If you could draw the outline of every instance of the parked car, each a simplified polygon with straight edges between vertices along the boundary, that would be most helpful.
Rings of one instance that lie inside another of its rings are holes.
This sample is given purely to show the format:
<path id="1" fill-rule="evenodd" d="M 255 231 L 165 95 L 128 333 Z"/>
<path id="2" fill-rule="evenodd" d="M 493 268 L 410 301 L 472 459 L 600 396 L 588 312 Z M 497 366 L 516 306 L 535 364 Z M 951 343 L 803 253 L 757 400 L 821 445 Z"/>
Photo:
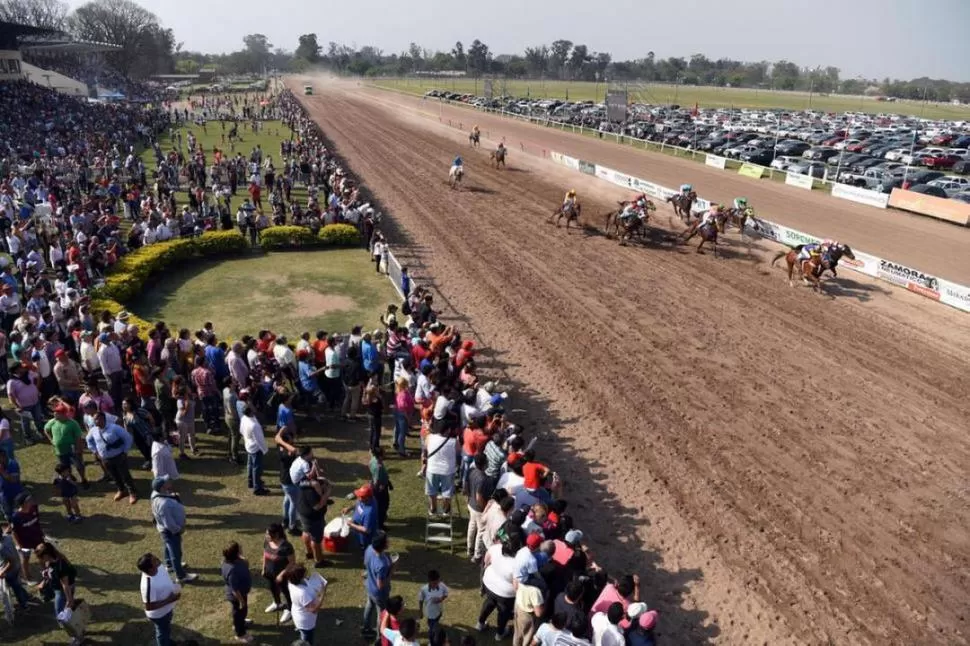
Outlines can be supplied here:
<path id="1" fill-rule="evenodd" d="M 903 157 L 909 154 L 909 150 L 908 146 L 907 148 L 896 148 L 884 154 L 884 158 L 891 161 L 903 161 Z"/>
<path id="2" fill-rule="evenodd" d="M 908 190 L 914 192 L 941 198 L 946 198 L 948 197 L 945 191 L 939 187 L 927 184 L 918 184 L 914 185 L 911 185 Z"/>
<path id="3" fill-rule="evenodd" d="M 943 177 L 944 173 L 938 171 L 914 169 L 911 168 L 909 173 L 905 173 L 906 183 L 911 186 L 921 184 L 927 184 L 931 181 Z"/>
<path id="4" fill-rule="evenodd" d="M 789 156 L 800 156 L 811 147 L 809 144 L 805 142 L 794 140 L 786 140 L 778 143 L 775 147 L 775 151 L 776 155 Z"/>
<path id="5" fill-rule="evenodd" d="M 804 152 L 802 156 L 806 159 L 816 161 L 824 161 L 839 153 L 839 151 L 833 148 L 825 147 L 815 147 Z"/>
<path id="6" fill-rule="evenodd" d="M 960 157 L 947 153 L 940 153 L 942 154 L 928 155 L 921 159 L 921 163 L 928 168 L 951 168 L 959 161 L 963 161 Z"/>
<path id="7" fill-rule="evenodd" d="M 826 173 L 826 168 L 825 163 L 803 159 L 799 162 L 792 165 L 787 169 L 788 171 L 796 174 L 809 175 L 816 178 L 824 178 Z"/>
<path id="8" fill-rule="evenodd" d="M 765 166 L 769 165 L 772 161 L 774 157 L 774 151 L 769 148 L 758 148 L 760 149 L 744 152 L 740 156 L 740 160 L 750 163 Z"/>
<path id="9" fill-rule="evenodd" d="M 948 180 L 944 177 L 939 179 L 930 181 L 926 186 L 939 188 L 945 192 L 947 198 L 966 190 L 967 186 L 961 183 Z"/>
<path id="10" fill-rule="evenodd" d="M 952 196 L 951 199 L 970 204 L 970 192 L 961 192 L 963 193 L 958 193 Z"/>
<path id="11" fill-rule="evenodd" d="M 956 173 L 970 173 L 970 160 L 966 160 L 955 163 L 951 168 L 951 170 Z"/>
<path id="12" fill-rule="evenodd" d="M 792 165 L 804 161 L 803 158 L 795 156 L 776 156 L 773 161 L 769 164 L 770 167 L 780 171 L 785 171 Z"/>

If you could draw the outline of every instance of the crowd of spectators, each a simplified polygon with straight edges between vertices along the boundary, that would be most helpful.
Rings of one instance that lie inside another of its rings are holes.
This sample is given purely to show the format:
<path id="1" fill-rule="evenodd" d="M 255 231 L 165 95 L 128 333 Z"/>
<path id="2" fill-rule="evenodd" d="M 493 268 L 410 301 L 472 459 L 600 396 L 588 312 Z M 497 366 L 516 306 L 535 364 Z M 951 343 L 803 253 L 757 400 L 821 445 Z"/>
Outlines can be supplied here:
<path id="1" fill-rule="evenodd" d="M 40 53 L 27 49 L 22 52 L 23 60 L 42 69 L 53 71 L 81 82 L 95 90 L 121 94 L 127 102 L 146 102 L 158 100 L 159 91 L 145 83 L 134 80 L 115 69 L 99 54 L 86 55 L 82 54 Z"/>
<path id="2" fill-rule="evenodd" d="M 158 322 L 146 331 L 130 324 L 128 312 L 92 311 L 85 291 L 127 247 L 154 243 L 144 235 L 176 212 L 175 193 L 188 178 L 188 214 L 204 211 L 197 192 L 220 192 L 224 177 L 250 185 L 239 225 L 248 233 L 264 212 L 257 188 L 266 187 L 275 220 L 279 201 L 293 223 L 358 220 L 364 245 L 386 264 L 385 245 L 358 187 L 327 150 L 322 134 L 291 95 L 283 94 L 271 108 L 297 135 L 280 141 L 280 168 L 267 164 L 268 151 L 253 151 L 240 164 L 218 154 L 212 164 L 190 134 L 167 156 L 152 139 L 159 129 L 207 119 L 197 112 L 129 112 L 129 136 L 146 135 L 156 154 L 155 183 L 145 183 L 130 141 L 106 130 L 111 120 L 91 121 L 81 140 L 106 142 L 97 149 L 117 163 L 102 183 L 62 184 L 41 166 L 5 181 L 8 263 L 0 274 L 0 363 L 13 422 L 0 420 L 0 508 L 5 519 L 0 547 L 0 579 L 9 613 L 14 616 L 38 603 L 27 590 L 36 588 L 65 628 L 81 635 L 89 610 L 75 598 L 75 586 L 85 584 L 73 564 L 70 535 L 54 545 L 46 538 L 29 482 L 47 478 L 47 473 L 22 473 L 15 452 L 38 441 L 51 444 L 55 485 L 69 523 L 84 523 L 85 500 L 94 482 L 111 483 L 115 502 L 136 505 L 146 496 L 159 537 L 158 548 L 139 557 L 141 603 L 160 646 L 172 643 L 173 624 L 183 587 L 199 577 L 186 566 L 181 537 L 193 514 L 179 496 L 180 467 L 187 460 L 227 460 L 237 466 L 253 496 L 279 495 L 281 520 L 266 527 L 259 570 L 272 599 L 265 612 L 278 612 L 280 625 L 292 625 L 304 644 L 315 644 L 317 616 L 327 605 L 325 537 L 348 535 L 363 555 L 361 635 L 370 642 L 405 646 L 418 643 L 419 621 L 401 613 L 408 604 L 393 592 L 397 555 L 389 549 L 396 537 L 385 521 L 394 512 L 384 450 L 392 449 L 397 460 L 419 460 L 430 521 L 454 518 L 460 492 L 469 518 L 464 540 L 469 566 L 481 570 L 482 603 L 475 634 L 458 637 L 448 626 L 449 587 L 438 569 L 430 570 L 417 599 L 418 618 L 427 622 L 427 643 L 474 645 L 494 614 L 494 640 L 512 639 L 514 646 L 651 645 L 658 616 L 641 601 L 637 576 L 610 577 L 595 560 L 564 500 L 555 470 L 507 413 L 509 393 L 478 374 L 476 343 L 439 319 L 432 293 L 402 272 L 403 302 L 389 305 L 376 330 L 306 331 L 295 341 L 266 328 L 228 344 L 209 323 L 194 332 Z M 327 522 L 333 489 L 314 453 L 314 422 L 325 417 L 356 420 L 362 412 L 368 421 L 371 477 L 354 489 L 353 503 Z M 220 562 L 234 640 L 249 643 L 249 604 L 255 568 L 234 541 L 217 554 L 192 554 L 193 562 Z M 226 437 L 222 456 L 202 455 L 195 440 L 198 432 Z M 57 100 L 16 83 L 1 89 L 56 105 Z M 123 217 L 148 228 L 122 242 L 119 230 Z M 278 454 L 278 488 L 265 479 L 270 451 Z M 309 188 L 306 210 L 288 198 L 296 183 Z M 182 215 L 168 230 L 192 236 Z M 49 222 L 40 226 L 36 206 L 48 205 Z M 385 432 L 385 411 L 393 411 L 393 431 Z M 91 145 L 73 153 L 87 160 Z"/>

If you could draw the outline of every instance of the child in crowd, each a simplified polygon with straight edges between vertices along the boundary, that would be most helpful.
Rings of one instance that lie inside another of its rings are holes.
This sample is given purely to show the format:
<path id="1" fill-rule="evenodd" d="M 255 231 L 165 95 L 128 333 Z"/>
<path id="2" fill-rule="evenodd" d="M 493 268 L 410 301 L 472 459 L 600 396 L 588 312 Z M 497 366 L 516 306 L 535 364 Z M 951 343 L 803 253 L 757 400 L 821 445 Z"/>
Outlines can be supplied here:
<path id="1" fill-rule="evenodd" d="M 73 523 L 77 523 L 83 520 L 79 507 L 78 498 L 78 487 L 73 477 L 70 464 L 58 464 L 55 468 L 56 475 L 53 481 L 54 486 L 61 498 L 65 508 L 68 522 Z"/>
<path id="2" fill-rule="evenodd" d="M 441 580 L 440 573 L 433 569 L 428 572 L 428 583 L 420 589 L 418 598 L 419 618 L 426 618 L 429 632 L 432 632 L 441 619 L 442 613 L 442 604 L 448 599 L 449 589 Z"/>

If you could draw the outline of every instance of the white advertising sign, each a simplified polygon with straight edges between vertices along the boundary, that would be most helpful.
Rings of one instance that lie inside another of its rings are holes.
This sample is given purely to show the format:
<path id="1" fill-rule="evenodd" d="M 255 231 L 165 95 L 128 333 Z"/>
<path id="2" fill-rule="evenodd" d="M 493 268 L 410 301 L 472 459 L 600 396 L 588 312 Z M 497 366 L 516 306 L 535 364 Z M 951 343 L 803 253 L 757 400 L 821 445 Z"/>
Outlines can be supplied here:
<path id="1" fill-rule="evenodd" d="M 970 288 L 945 280 L 939 280 L 939 300 L 943 303 L 966 312 L 970 312 Z"/>
<path id="2" fill-rule="evenodd" d="M 831 194 L 835 197 L 883 209 L 887 208 L 889 195 L 874 191 L 844 184 L 834 184 L 832 190 Z"/>
<path id="3" fill-rule="evenodd" d="M 723 157 L 708 154 L 705 158 L 705 164 L 712 167 L 724 170 L 726 167 L 726 159 Z"/>
<path id="4" fill-rule="evenodd" d="M 813 176 L 788 172 L 786 176 L 785 184 L 809 190 L 812 190 L 813 186 Z"/>
<path id="5" fill-rule="evenodd" d="M 565 155 L 561 155 L 563 165 L 573 170 L 579 170 L 579 160 Z"/>

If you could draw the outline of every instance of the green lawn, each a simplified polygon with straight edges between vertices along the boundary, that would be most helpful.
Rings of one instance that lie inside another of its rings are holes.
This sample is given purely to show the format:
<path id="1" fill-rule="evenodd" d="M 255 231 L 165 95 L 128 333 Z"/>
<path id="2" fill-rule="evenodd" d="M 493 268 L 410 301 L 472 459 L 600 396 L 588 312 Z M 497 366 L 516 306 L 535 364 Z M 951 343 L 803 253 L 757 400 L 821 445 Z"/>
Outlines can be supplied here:
<path id="1" fill-rule="evenodd" d="M 389 303 L 398 301 L 399 297 L 384 275 L 376 273 L 367 253 L 361 249 L 335 249 L 303 252 L 276 252 L 258 256 L 195 264 L 168 273 L 138 300 L 128 304 L 132 312 L 149 321 L 165 320 L 180 327 L 198 329 L 205 320 L 211 321 L 220 337 L 236 339 L 267 327 L 286 334 L 294 343 L 303 330 L 314 334 L 317 330 L 346 331 L 359 324 L 370 330 L 380 326 L 379 317 Z"/>
<path id="2" fill-rule="evenodd" d="M 836 112 L 853 111 L 875 113 L 894 113 L 908 115 L 923 115 L 929 118 L 970 119 L 970 106 L 930 103 L 925 106 L 917 101 L 878 102 L 873 99 L 859 96 L 810 94 L 806 92 L 793 92 L 735 88 L 706 87 L 660 84 L 631 83 L 626 86 L 631 101 L 655 104 L 668 104 L 675 103 L 686 106 L 697 104 L 702 108 L 718 107 L 781 108 L 796 110 L 809 109 Z M 603 101 L 608 87 L 607 83 L 495 79 L 493 83 L 493 91 L 496 96 L 504 94 L 519 97 L 546 98 Z M 375 80 L 376 85 L 419 95 L 436 88 L 462 93 L 483 93 L 483 81 L 479 79 L 413 78 Z"/>

